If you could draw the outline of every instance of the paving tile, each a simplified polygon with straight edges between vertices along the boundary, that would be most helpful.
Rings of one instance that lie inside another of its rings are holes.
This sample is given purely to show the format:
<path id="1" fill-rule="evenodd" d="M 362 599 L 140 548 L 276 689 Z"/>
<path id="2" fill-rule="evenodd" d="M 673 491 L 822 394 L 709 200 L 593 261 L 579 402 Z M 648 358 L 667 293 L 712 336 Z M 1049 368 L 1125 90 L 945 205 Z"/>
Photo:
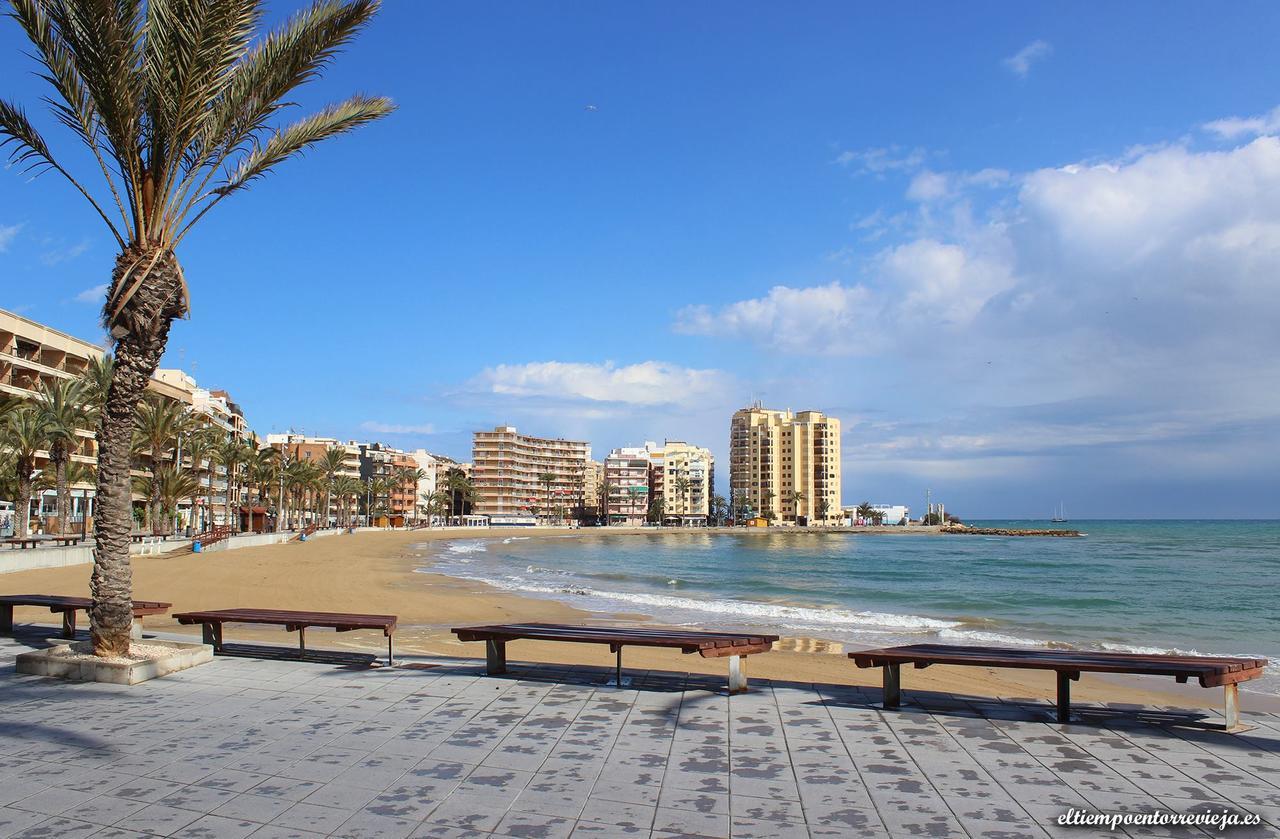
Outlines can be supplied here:
<path id="1" fill-rule="evenodd" d="M 366 810 L 362 810 L 354 815 L 329 835 L 343 839 L 405 839 L 420 825 L 420 820 L 399 818 L 374 814 Z"/>
<path id="2" fill-rule="evenodd" d="M 0 807 L 0 837 L 8 837 L 27 828 L 48 820 L 48 815 L 29 811 L 16 810 L 6 807 Z"/>
<path id="3" fill-rule="evenodd" d="M 254 822 L 213 815 L 205 815 L 189 825 L 170 835 L 179 839 L 243 839 L 258 830 L 262 825 Z"/>
<path id="4" fill-rule="evenodd" d="M 12 834 L 11 839 L 62 839 L 62 837 L 85 837 L 92 836 L 101 827 L 87 822 L 60 817 L 52 817 Z"/>
<path id="5" fill-rule="evenodd" d="M 259 795 L 251 793 L 243 793 L 234 796 L 221 804 L 213 811 L 213 815 L 263 824 L 269 823 L 292 806 L 294 802 L 278 796 Z"/>
<path id="6" fill-rule="evenodd" d="M 326 834 L 334 830 L 354 814 L 352 810 L 326 807 L 302 802 L 296 804 L 272 820 L 273 825 Z"/>
<path id="7" fill-rule="evenodd" d="M 157 803 L 153 803 L 117 822 L 115 826 L 148 834 L 167 836 L 183 828 L 200 818 L 201 814 L 190 810 L 181 809 Z"/>

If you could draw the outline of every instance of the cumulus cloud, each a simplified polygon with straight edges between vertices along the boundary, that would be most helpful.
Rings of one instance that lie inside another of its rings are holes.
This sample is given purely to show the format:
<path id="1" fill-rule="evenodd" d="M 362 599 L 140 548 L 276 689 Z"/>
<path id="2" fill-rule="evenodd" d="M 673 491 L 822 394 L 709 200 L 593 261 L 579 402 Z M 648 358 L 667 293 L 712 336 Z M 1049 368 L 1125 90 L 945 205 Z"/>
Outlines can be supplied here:
<path id="1" fill-rule="evenodd" d="M 1002 60 L 1003 65 L 1010 71 L 1021 78 L 1027 77 L 1033 64 L 1048 57 L 1052 52 L 1052 46 L 1046 41 L 1038 39 L 1029 43 L 1013 55 L 1007 57 Z"/>
<path id="2" fill-rule="evenodd" d="M 728 380 L 723 372 L 711 369 L 694 369 L 659 361 L 648 361 L 627 365 L 618 365 L 613 362 L 596 363 L 545 361 L 522 364 L 503 364 L 482 371 L 472 382 L 473 389 L 499 396 L 590 403 L 605 403 L 634 406 L 653 406 L 685 402 L 724 393 Z"/>
<path id="3" fill-rule="evenodd" d="M 0 225 L 0 252 L 6 251 L 21 229 L 21 224 L 13 225 Z"/>
<path id="4" fill-rule="evenodd" d="M 100 304 L 104 303 L 108 288 L 108 283 L 103 283 L 80 292 L 74 298 L 75 302 L 91 304 Z"/>
<path id="5" fill-rule="evenodd" d="M 1225 140 L 1234 140 L 1255 136 L 1280 134 L 1280 105 L 1265 114 L 1248 117 L 1235 116 L 1223 118 L 1205 123 L 1201 128 Z"/>
<path id="6" fill-rule="evenodd" d="M 396 424 L 373 421 L 364 421 L 360 426 L 362 430 L 378 434 L 401 435 L 423 435 L 436 433 L 434 425 L 429 423 L 423 424 Z"/>

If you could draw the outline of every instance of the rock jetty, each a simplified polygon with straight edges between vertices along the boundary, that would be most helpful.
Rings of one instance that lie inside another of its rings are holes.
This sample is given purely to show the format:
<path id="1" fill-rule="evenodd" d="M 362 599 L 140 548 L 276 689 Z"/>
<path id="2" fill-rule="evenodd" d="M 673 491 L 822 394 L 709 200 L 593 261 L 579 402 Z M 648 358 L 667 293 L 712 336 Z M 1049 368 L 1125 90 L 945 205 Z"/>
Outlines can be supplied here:
<path id="1" fill-rule="evenodd" d="M 987 528 L 960 526 L 946 526 L 941 528 L 941 532 L 946 534 L 995 536 L 1058 537 L 1083 537 L 1083 533 L 1077 530 L 1059 529 L 1021 529 Z"/>

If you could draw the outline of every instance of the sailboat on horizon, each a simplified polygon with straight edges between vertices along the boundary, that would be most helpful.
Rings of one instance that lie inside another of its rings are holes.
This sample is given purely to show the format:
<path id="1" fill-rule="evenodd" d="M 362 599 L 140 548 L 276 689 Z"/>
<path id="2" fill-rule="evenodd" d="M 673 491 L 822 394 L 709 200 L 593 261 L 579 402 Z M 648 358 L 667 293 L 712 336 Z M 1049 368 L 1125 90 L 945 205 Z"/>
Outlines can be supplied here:
<path id="1" fill-rule="evenodd" d="M 1065 506 L 1060 501 L 1058 507 L 1050 521 L 1053 523 L 1066 523 L 1068 520 L 1065 513 Z"/>

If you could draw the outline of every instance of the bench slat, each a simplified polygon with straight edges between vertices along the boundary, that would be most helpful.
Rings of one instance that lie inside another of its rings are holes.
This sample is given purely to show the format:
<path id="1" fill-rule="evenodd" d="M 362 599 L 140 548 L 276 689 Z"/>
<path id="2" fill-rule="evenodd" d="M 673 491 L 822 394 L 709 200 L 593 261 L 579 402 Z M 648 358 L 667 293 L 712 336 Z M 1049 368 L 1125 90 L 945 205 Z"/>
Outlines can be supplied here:
<path id="1" fill-rule="evenodd" d="M 680 648 L 687 652 L 699 651 L 704 657 L 718 657 L 724 655 L 745 654 L 769 647 L 779 636 L 733 633 L 716 633 L 652 628 L 605 627 L 532 623 L 462 627 L 451 630 L 463 641 L 494 640 L 538 640 Z"/>
<path id="2" fill-rule="evenodd" d="M 1025 650 L 1002 648 L 935 645 L 908 645 L 899 647 L 852 652 L 848 654 L 859 667 L 882 666 L 886 664 L 914 664 L 921 666 L 954 664 L 959 665 L 1055 670 L 1062 672 L 1102 672 L 1181 676 L 1218 679 L 1217 684 L 1221 684 L 1220 677 L 1240 675 L 1247 679 L 1267 664 L 1266 659 L 1183 656 L 1060 650 Z"/>

